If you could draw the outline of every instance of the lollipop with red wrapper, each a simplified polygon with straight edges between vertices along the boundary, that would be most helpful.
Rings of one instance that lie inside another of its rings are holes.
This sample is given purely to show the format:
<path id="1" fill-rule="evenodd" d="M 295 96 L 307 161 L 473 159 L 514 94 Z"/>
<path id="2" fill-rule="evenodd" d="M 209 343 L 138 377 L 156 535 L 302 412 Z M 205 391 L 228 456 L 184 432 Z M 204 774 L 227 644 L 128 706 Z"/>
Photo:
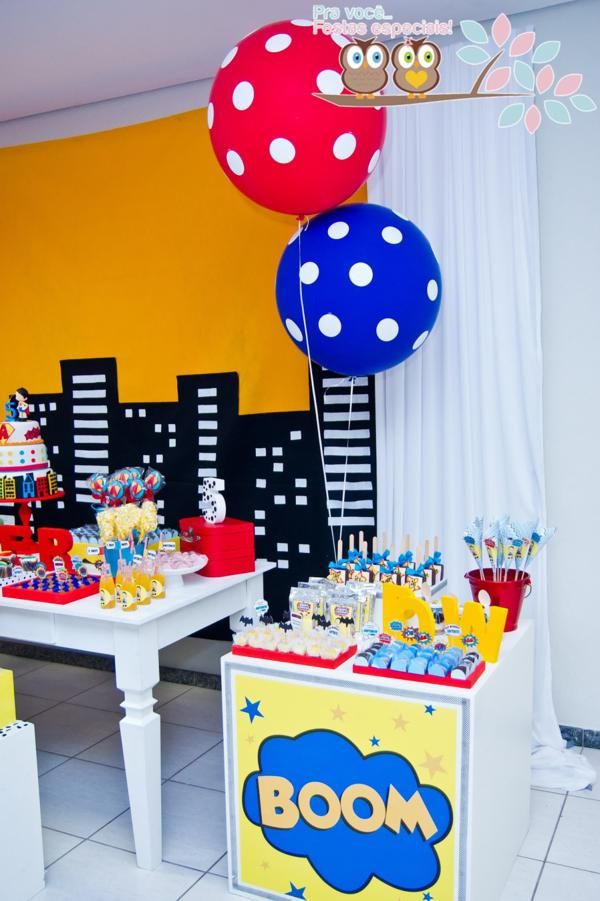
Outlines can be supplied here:
<path id="1" fill-rule="evenodd" d="M 127 468 L 123 468 L 114 472 L 111 478 L 116 480 L 122 483 L 127 489 L 130 485 L 133 477 L 131 471 Z"/>
<path id="2" fill-rule="evenodd" d="M 98 473 L 90 476 L 87 481 L 91 494 L 95 500 L 102 501 L 104 497 L 108 480 L 106 475 Z"/>
<path id="3" fill-rule="evenodd" d="M 146 472 L 144 483 L 146 487 L 146 499 L 152 500 L 155 496 L 163 487 L 165 482 L 164 477 L 161 473 L 154 469 L 149 467 Z"/>
<path id="4" fill-rule="evenodd" d="M 124 483 L 115 477 L 111 477 L 108 481 L 106 487 L 106 496 L 108 501 L 111 506 L 117 506 L 124 500 L 125 494 L 125 487 Z"/>
<path id="5" fill-rule="evenodd" d="M 145 498 L 147 489 L 143 480 L 136 476 L 131 482 L 127 490 L 128 497 L 130 502 L 136 504 L 141 503 Z"/>

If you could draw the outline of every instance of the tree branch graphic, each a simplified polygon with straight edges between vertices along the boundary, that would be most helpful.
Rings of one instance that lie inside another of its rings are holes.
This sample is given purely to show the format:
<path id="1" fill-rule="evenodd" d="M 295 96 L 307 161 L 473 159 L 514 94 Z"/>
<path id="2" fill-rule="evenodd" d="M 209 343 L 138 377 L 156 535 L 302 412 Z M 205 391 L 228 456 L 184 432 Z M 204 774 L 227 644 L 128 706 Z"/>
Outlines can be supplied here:
<path id="1" fill-rule="evenodd" d="M 374 108 L 404 106 L 451 101 L 500 98 L 534 98 L 526 111 L 524 99 L 511 103 L 501 111 L 498 121 L 499 128 L 511 127 L 523 120 L 527 130 L 532 135 L 542 123 L 542 111 L 534 101 L 551 88 L 555 80 L 554 70 L 550 64 L 560 52 L 560 41 L 547 41 L 535 46 L 535 32 L 525 32 L 515 35 L 509 45 L 510 65 L 495 67 L 512 33 L 512 26 L 507 16 L 502 12 L 491 25 L 491 37 L 498 50 L 492 56 L 483 48 L 490 40 L 484 26 L 473 20 L 463 20 L 460 24 L 463 35 L 470 43 L 456 51 L 460 60 L 470 65 L 485 65 L 468 92 L 432 93 L 409 96 L 405 94 L 378 95 L 371 97 L 359 97 L 353 94 L 334 94 L 316 93 L 312 95 L 339 107 L 369 107 Z M 584 77 L 579 73 L 570 73 L 559 79 L 554 88 L 554 98 L 568 97 L 573 108 L 581 112 L 593 112 L 597 107 L 592 98 L 578 92 Z M 568 106 L 559 99 L 543 99 L 542 110 L 551 121 L 563 125 L 572 123 Z M 508 86 L 512 78 L 522 90 L 501 90 Z M 519 58 L 531 53 L 531 64 Z M 534 66 L 543 66 L 535 72 Z"/>

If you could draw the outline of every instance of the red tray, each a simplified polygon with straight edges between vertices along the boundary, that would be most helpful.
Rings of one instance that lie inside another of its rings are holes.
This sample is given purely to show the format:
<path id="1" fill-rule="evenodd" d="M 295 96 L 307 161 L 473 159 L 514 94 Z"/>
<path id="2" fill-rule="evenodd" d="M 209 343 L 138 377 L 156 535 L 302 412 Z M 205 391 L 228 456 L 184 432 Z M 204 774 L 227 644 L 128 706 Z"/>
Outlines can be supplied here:
<path id="1" fill-rule="evenodd" d="M 483 659 L 471 674 L 466 680 L 459 680 L 448 677 L 439 677 L 427 674 L 421 675 L 389 670 L 381 670 L 355 664 L 353 666 L 353 672 L 363 675 L 414 682 L 424 683 L 441 686 L 465 689 L 471 688 L 479 679 L 485 670 L 486 665 Z"/>
<path id="2" fill-rule="evenodd" d="M 27 589 L 25 586 L 30 583 L 26 582 L 15 583 L 2 589 L 2 597 L 30 601 L 42 602 L 59 605 L 65 605 L 80 599 L 98 594 L 100 578 L 96 579 L 89 577 L 93 579 L 92 583 L 75 588 L 72 588 L 66 592 L 57 593 L 41 589 Z"/>
<path id="3" fill-rule="evenodd" d="M 293 653 L 286 653 L 253 648 L 246 646 L 232 645 L 232 653 L 236 655 L 259 659 L 269 660 L 277 662 L 305 665 L 331 670 L 336 669 L 356 654 L 356 645 L 352 646 L 335 660 L 324 660 L 321 658 L 310 657 L 307 655 L 300 655 Z"/>

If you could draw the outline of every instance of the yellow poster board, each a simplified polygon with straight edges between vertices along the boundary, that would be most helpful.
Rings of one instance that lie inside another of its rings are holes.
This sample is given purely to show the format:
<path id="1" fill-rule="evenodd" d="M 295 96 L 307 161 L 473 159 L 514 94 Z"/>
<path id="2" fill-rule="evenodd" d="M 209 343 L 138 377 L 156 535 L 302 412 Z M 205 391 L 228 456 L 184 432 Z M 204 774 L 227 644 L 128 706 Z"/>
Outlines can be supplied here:
<path id="1" fill-rule="evenodd" d="M 6 669 L 0 669 L 0 730 L 16 720 L 14 685 L 13 671 Z"/>
<path id="2" fill-rule="evenodd" d="M 378 684 L 364 689 L 359 683 L 346 691 L 334 675 L 319 673 L 315 680 L 268 677 L 235 667 L 229 670 L 228 778 L 233 888 L 251 897 L 294 897 L 312 901 L 339 901 L 350 896 L 365 901 L 448 901 L 457 898 L 462 716 L 461 705 L 385 690 Z"/>

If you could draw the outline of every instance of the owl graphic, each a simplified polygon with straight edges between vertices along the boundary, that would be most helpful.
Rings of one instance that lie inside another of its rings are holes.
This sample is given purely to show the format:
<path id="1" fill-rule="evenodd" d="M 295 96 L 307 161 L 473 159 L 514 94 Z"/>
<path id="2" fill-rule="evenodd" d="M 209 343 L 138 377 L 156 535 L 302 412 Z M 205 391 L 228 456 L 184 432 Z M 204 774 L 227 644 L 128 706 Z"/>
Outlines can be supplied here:
<path id="1" fill-rule="evenodd" d="M 440 77 L 438 69 L 442 57 L 440 49 L 436 44 L 423 38 L 418 40 L 410 39 L 397 45 L 393 50 L 391 58 L 394 67 L 393 80 L 397 87 L 408 94 L 410 98 L 422 98 L 439 83 Z"/>
<path id="2" fill-rule="evenodd" d="M 343 69 L 341 77 L 344 86 L 360 98 L 365 96 L 371 97 L 385 87 L 389 78 L 386 68 L 389 61 L 389 52 L 383 44 L 375 42 L 373 38 L 366 40 L 355 40 L 343 47 L 340 53 L 340 63 Z"/>

